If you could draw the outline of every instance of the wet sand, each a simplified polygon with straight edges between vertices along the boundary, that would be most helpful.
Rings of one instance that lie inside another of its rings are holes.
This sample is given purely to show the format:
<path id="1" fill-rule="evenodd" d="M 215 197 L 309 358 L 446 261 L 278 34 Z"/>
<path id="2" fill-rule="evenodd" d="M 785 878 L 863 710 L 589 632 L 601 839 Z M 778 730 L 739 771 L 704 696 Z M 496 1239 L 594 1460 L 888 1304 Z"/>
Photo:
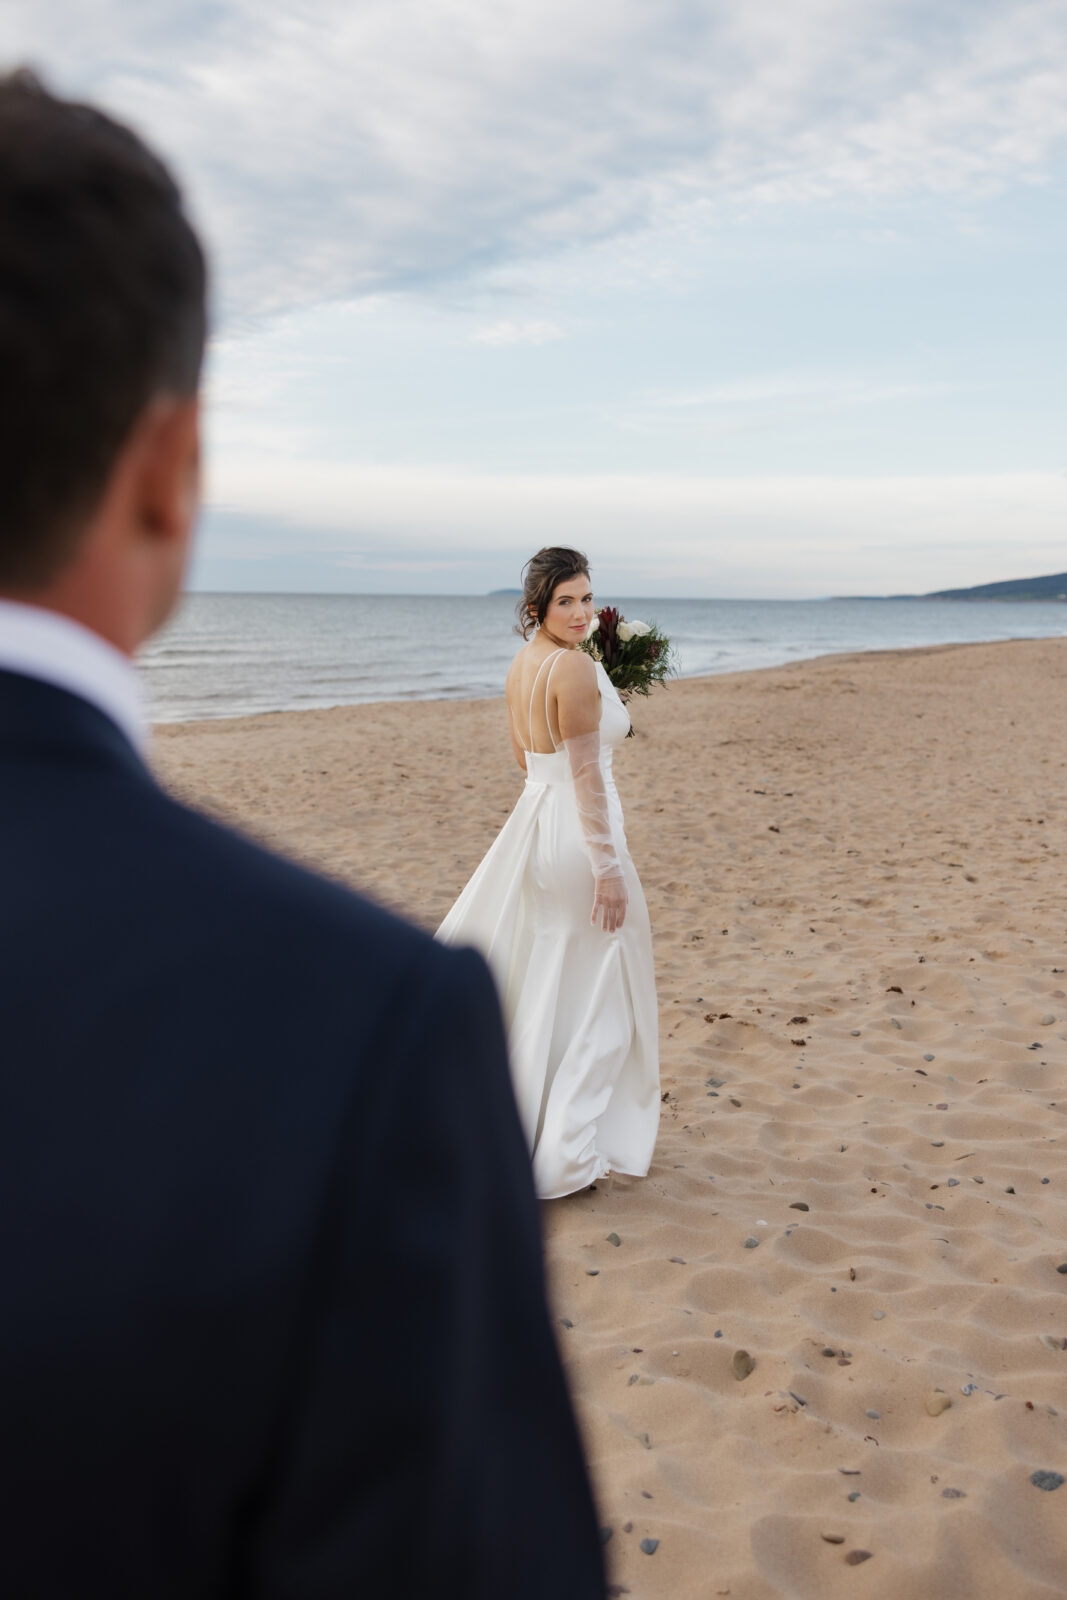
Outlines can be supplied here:
<path id="1" fill-rule="evenodd" d="M 1067 1272 L 1067 953 L 1064 798 L 1067 781 L 1067 639 L 837 657 L 756 672 L 677 683 L 632 707 L 639 733 L 616 757 L 630 845 L 647 891 L 657 955 L 664 1103 L 657 1157 L 647 1180 L 616 1179 L 544 1208 L 548 1270 L 558 1331 L 595 1478 L 614 1593 L 665 1599 L 1061 1600 L 1067 1586 L 1067 1487 L 1038 1488 L 1032 1474 L 1067 1474 Z M 502 700 L 355 707 L 158 728 L 157 769 L 182 796 L 434 928 L 508 814 L 523 779 L 510 759 Z M 737 1351 L 755 1362 L 747 1377 L 733 1375 Z"/>

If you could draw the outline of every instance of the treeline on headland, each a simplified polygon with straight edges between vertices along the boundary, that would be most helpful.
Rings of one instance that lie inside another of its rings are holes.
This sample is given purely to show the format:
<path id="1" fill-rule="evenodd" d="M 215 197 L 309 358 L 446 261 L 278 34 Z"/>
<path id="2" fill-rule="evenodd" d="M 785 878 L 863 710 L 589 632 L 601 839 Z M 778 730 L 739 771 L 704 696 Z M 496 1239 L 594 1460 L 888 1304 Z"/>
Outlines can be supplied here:
<path id="1" fill-rule="evenodd" d="M 991 600 L 1030 601 L 1067 601 L 1067 572 L 1053 575 L 991 583 L 964 588 L 952 589 L 921 594 L 871 595 L 863 596 L 836 596 L 835 599 L 898 600 L 941 600 L 968 601 Z"/>

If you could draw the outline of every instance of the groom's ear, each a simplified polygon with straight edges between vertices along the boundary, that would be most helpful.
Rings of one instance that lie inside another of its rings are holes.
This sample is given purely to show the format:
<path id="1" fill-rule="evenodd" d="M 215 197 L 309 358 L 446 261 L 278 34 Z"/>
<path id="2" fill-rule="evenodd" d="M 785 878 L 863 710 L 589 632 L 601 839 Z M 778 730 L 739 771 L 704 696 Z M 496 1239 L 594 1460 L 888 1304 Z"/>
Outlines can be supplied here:
<path id="1" fill-rule="evenodd" d="M 112 480 L 111 517 L 104 515 L 114 539 L 115 578 L 130 602 L 125 633 L 136 648 L 167 619 L 178 599 L 190 555 L 200 489 L 200 410 L 197 396 L 162 396 L 151 401 L 135 424 L 121 452 Z"/>
<path id="2" fill-rule="evenodd" d="M 185 547 L 189 543 L 199 501 L 200 481 L 200 410 L 198 397 L 161 396 L 149 403 L 127 445 L 132 454 L 129 509 L 136 534 L 149 543 Z"/>

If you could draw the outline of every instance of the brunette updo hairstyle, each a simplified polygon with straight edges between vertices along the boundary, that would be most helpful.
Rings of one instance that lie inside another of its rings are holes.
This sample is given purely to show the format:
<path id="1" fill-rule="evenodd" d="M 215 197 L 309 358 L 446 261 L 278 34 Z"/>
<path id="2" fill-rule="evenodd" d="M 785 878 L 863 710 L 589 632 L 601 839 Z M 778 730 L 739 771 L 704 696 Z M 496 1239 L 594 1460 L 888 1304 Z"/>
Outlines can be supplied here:
<path id="1" fill-rule="evenodd" d="M 578 550 L 566 547 L 543 547 L 523 567 L 523 592 L 517 607 L 518 620 L 516 631 L 528 639 L 536 624 L 542 623 L 553 594 L 558 585 L 573 578 L 589 574 L 590 568 L 586 556 Z"/>

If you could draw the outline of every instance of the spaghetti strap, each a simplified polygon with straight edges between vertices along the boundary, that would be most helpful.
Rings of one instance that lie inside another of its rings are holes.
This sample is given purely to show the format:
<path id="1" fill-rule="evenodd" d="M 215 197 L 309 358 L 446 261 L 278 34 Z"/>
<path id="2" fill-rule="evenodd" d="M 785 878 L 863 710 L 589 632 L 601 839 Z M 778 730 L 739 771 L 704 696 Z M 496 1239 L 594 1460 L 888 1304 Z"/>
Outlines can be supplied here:
<path id="1" fill-rule="evenodd" d="M 554 750 L 557 754 L 561 747 L 556 741 L 551 725 L 548 712 L 548 697 L 552 675 L 560 655 L 566 652 L 560 650 L 554 657 L 548 658 L 552 662 L 546 680 L 544 694 L 544 707 L 546 727 L 553 744 Z"/>
<path id="2" fill-rule="evenodd" d="M 535 676 L 531 690 L 528 712 L 528 731 L 530 742 L 530 749 L 527 753 L 535 753 L 533 750 L 534 740 L 532 722 L 535 695 L 540 678 L 545 666 L 550 662 L 554 662 L 566 651 L 561 648 L 544 659 L 541 663 Z M 554 751 L 558 748 L 549 726 L 548 732 L 553 743 Z M 547 723 L 547 680 L 546 682 L 546 725 Z"/>

